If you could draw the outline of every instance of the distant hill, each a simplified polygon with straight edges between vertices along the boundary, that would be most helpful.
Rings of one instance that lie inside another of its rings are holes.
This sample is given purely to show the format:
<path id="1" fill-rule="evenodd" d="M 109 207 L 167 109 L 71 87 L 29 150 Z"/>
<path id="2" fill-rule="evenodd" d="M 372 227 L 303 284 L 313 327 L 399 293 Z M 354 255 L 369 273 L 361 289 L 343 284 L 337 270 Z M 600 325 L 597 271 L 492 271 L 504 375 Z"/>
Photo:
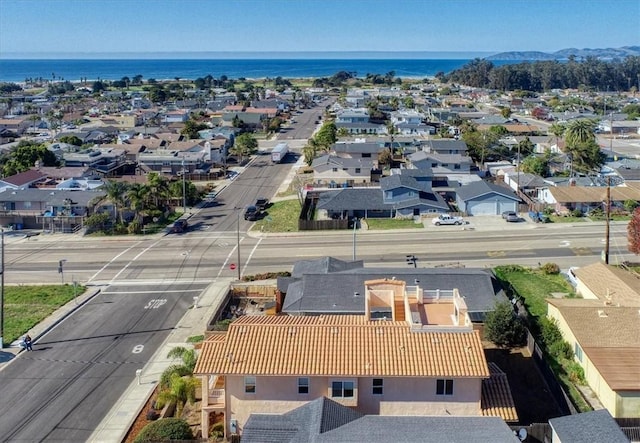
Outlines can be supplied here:
<path id="1" fill-rule="evenodd" d="M 572 48 L 564 49 L 551 53 L 536 51 L 520 51 L 504 52 L 486 57 L 486 60 L 567 60 L 571 55 L 575 56 L 577 60 L 591 56 L 602 59 L 624 58 L 628 56 L 640 56 L 640 46 L 626 46 L 619 48 L 612 48 L 596 49 L 586 48 L 582 49 Z"/>

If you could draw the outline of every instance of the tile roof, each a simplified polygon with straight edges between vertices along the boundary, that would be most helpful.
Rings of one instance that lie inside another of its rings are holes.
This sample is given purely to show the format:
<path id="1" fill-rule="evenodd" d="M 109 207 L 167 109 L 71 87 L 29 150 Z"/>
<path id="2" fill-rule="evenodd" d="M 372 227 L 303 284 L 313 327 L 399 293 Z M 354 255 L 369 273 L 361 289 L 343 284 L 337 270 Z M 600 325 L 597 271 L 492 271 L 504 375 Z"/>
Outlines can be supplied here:
<path id="1" fill-rule="evenodd" d="M 489 361 L 488 365 L 490 373 L 490 378 L 482 380 L 481 407 L 482 416 L 495 416 L 500 417 L 508 422 L 518 422 L 518 417 L 508 381 L 507 376 L 495 363 Z"/>
<path id="2" fill-rule="evenodd" d="M 575 269 L 574 272 L 580 281 L 602 301 L 607 301 L 607 295 L 611 298 L 611 302 L 615 305 L 619 304 L 623 306 L 640 306 L 640 279 L 627 271 L 613 266 L 609 266 L 600 262 L 583 267 Z"/>
<path id="3" fill-rule="evenodd" d="M 194 372 L 198 374 L 228 374 L 342 376 L 453 377 L 489 377 L 489 372 L 478 332 L 411 332 L 408 323 L 389 321 L 368 321 L 361 315 L 329 315 L 325 316 L 243 316 L 230 325 L 225 342 L 205 341 Z"/>

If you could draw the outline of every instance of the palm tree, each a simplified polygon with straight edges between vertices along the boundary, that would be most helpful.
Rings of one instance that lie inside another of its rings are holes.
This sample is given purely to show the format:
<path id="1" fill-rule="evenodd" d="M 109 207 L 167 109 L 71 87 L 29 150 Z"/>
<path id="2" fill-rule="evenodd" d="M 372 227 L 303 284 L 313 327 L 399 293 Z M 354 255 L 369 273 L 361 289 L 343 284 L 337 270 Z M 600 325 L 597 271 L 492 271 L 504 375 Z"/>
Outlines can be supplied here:
<path id="1" fill-rule="evenodd" d="M 580 144 L 587 143 L 595 140 L 594 130 L 596 125 L 596 121 L 585 119 L 571 121 L 567 126 L 565 132 L 565 138 L 568 150 Z"/>
<path id="2" fill-rule="evenodd" d="M 147 177 L 147 185 L 149 194 L 153 199 L 153 204 L 157 210 L 161 208 L 159 208 L 161 201 L 164 207 L 169 194 L 169 190 L 167 182 L 162 176 L 156 172 L 150 172 Z"/>
<path id="3" fill-rule="evenodd" d="M 124 208 L 125 204 L 125 200 L 127 195 L 128 185 L 123 182 L 108 180 L 104 185 L 104 190 L 106 191 L 108 200 L 114 204 L 114 219 L 119 220 L 120 223 L 123 223 L 122 212 L 117 208 Z"/>
<path id="4" fill-rule="evenodd" d="M 555 136 L 556 138 L 556 146 L 559 146 L 559 140 L 563 135 L 565 131 L 566 127 L 563 124 L 559 123 L 553 123 L 549 128 L 549 132 Z"/>
<path id="5" fill-rule="evenodd" d="M 172 359 L 180 358 L 183 364 L 174 364 L 170 366 L 162 373 L 159 383 L 160 391 L 157 400 L 161 405 L 174 401 L 176 402 L 176 415 L 179 416 L 184 404 L 188 402 L 192 405 L 195 401 L 195 395 L 199 380 L 192 376 L 195 367 L 197 356 L 194 349 L 189 349 L 179 346 L 172 349 L 166 356 Z"/>
<path id="6" fill-rule="evenodd" d="M 134 183 L 129 189 L 127 193 L 127 197 L 129 202 L 130 209 L 135 210 L 136 218 L 141 224 L 142 222 L 145 206 L 149 193 L 149 188 L 145 185 Z"/>

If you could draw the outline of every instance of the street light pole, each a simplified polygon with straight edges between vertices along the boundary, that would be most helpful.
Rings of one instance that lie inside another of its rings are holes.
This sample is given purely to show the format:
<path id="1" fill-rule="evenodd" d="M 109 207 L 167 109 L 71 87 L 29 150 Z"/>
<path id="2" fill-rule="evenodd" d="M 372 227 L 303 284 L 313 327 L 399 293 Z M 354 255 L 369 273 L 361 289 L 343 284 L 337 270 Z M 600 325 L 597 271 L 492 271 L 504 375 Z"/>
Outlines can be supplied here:
<path id="1" fill-rule="evenodd" d="M 183 157 L 182 162 L 182 183 L 183 203 L 183 214 L 186 214 L 186 188 L 185 167 L 185 161 Z"/>

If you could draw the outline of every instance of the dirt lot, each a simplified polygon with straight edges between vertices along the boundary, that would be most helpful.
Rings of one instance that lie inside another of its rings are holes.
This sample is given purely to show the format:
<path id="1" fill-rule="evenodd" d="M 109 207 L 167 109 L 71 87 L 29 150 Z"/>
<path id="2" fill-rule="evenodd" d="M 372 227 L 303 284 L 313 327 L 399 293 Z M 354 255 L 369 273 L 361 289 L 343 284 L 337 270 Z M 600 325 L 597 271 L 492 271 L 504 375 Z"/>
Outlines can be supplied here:
<path id="1" fill-rule="evenodd" d="M 521 425 L 528 425 L 534 423 L 547 423 L 549 418 L 561 416 L 561 411 L 552 395 L 547 388 L 544 380 L 526 347 L 512 350 L 497 349 L 490 343 L 485 343 L 485 354 L 488 362 L 494 362 L 506 373 Z"/>

